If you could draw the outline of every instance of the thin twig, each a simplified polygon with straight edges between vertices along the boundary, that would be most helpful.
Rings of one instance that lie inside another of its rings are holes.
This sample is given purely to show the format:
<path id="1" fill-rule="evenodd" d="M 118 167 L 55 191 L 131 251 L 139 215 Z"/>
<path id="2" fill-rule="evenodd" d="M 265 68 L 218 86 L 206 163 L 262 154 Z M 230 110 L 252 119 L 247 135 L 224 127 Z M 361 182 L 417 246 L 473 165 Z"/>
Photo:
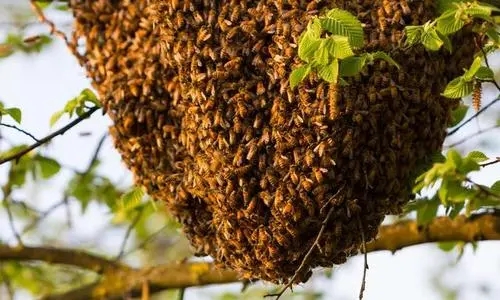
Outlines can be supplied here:
<path id="1" fill-rule="evenodd" d="M 500 163 L 500 157 L 495 157 L 497 158 L 493 161 L 485 163 L 480 164 L 480 167 L 484 167 L 492 165 L 499 163 Z"/>
<path id="2" fill-rule="evenodd" d="M 448 137 L 454 134 L 470 122 L 476 118 L 481 114 L 484 112 L 493 105 L 499 101 L 500 101 L 500 95 L 499 95 L 492 101 L 478 111 L 472 116 L 468 119 L 462 123 L 457 127 L 449 132 L 447 135 Z"/>
<path id="3" fill-rule="evenodd" d="M 80 54 L 77 50 L 77 46 L 70 42 L 66 34 L 59 30 L 53 22 L 46 18 L 46 17 L 42 10 L 35 0 L 30 0 L 30 4 L 33 11 L 38 18 L 41 24 L 45 24 L 49 27 L 51 35 L 55 35 L 63 39 L 67 47 L 77 59 L 82 66 L 86 60 L 85 57 Z"/>
<path id="4" fill-rule="evenodd" d="M 461 144 L 466 142 L 472 138 L 476 137 L 480 135 L 495 129 L 500 128 L 500 123 L 499 125 L 495 125 L 487 128 L 486 129 L 482 129 L 474 133 L 469 135 L 454 143 L 449 145 L 444 146 L 444 148 L 448 148 L 447 149 L 455 147 Z"/>
<path id="5" fill-rule="evenodd" d="M 364 254 L 364 261 L 363 272 L 362 281 L 359 294 L 359 299 L 362 300 L 366 285 L 366 276 L 368 268 L 368 261 L 366 247 L 366 241 L 364 231 L 359 215 L 357 217 L 359 229 L 361 234 L 362 244 L 362 250 Z"/>
<path id="6" fill-rule="evenodd" d="M 500 195 L 494 192 L 487 187 L 483 186 L 484 185 L 479 184 L 467 177 L 466 176 L 465 181 L 471 184 L 477 188 L 481 192 L 489 196 L 498 199 L 496 200 L 500 200 Z"/>
<path id="7" fill-rule="evenodd" d="M 2 123 L 0 123 L 0 126 L 5 126 L 3 127 L 11 128 L 24 134 L 28 136 L 36 142 L 40 142 L 39 141 L 35 136 L 28 132 L 20 128 L 15 125 L 8 124 Z"/>
<path id="8" fill-rule="evenodd" d="M 117 261 L 121 259 L 125 253 L 125 248 L 128 240 L 132 231 L 132 230 L 137 224 L 142 216 L 143 210 L 140 210 L 135 217 L 127 229 L 126 233 L 122 242 L 120 249 L 120 251 L 116 258 Z"/>
<path id="9" fill-rule="evenodd" d="M 87 164 L 87 169 L 82 173 L 84 174 L 90 172 L 90 171 L 97 160 L 100 152 L 102 148 L 103 144 L 106 139 L 108 135 L 106 132 L 105 134 L 103 134 L 98 143 L 97 146 L 94 151 L 91 159 L 88 165 Z"/>
<path id="10" fill-rule="evenodd" d="M 321 225 L 321 227 L 313 243 L 306 254 L 302 260 L 299 266 L 292 277 L 282 290 L 276 294 L 269 294 L 264 297 L 276 297 L 275 299 L 277 300 L 285 293 L 287 289 L 291 287 L 299 275 L 302 270 L 305 266 L 309 258 L 312 254 L 315 247 L 319 246 L 319 242 L 335 208 L 333 205 L 328 212 L 326 216 Z M 330 200 L 335 198 L 344 188 L 340 188 L 335 195 L 330 198 Z"/>
<path id="11" fill-rule="evenodd" d="M 156 238 L 157 235 L 165 230 L 168 226 L 169 225 L 165 225 L 161 227 L 161 228 L 150 235 L 140 244 L 134 248 L 131 249 L 124 253 L 121 257 L 126 256 L 140 249 L 141 249 L 147 244 L 155 238 Z"/>
<path id="12" fill-rule="evenodd" d="M 0 165 L 13 160 L 17 160 L 27 153 L 41 146 L 50 141 L 55 137 L 59 135 L 62 135 L 69 130 L 90 116 L 95 112 L 101 108 L 96 106 L 90 109 L 84 113 L 76 119 L 69 123 L 65 126 L 49 135 L 41 139 L 37 142 L 17 152 L 7 156 L 0 159 Z"/>
<path id="13" fill-rule="evenodd" d="M 487 55 L 483 47 L 480 47 L 482 53 L 485 61 L 486 66 L 490 69 L 491 69 L 487 56 Z M 500 90 L 500 85 L 495 81 L 497 80 L 491 80 L 487 82 L 493 83 L 499 92 Z"/>
<path id="14" fill-rule="evenodd" d="M 13 215 L 10 206 L 12 190 L 12 186 L 9 179 L 9 181 L 2 187 L 2 191 L 4 196 L 4 200 L 3 200 L 5 208 L 7 212 L 9 224 L 11 230 L 15 237 L 17 241 L 19 246 L 23 247 L 23 242 L 21 237 L 15 227 Z M 11 178 L 12 174 L 12 168 L 9 172 L 9 178 Z"/>
<path id="15" fill-rule="evenodd" d="M 35 228 L 38 224 L 56 210 L 56 209 L 64 204 L 64 200 L 63 200 L 54 204 L 34 219 L 31 223 L 24 227 L 21 233 L 23 235 Z"/>

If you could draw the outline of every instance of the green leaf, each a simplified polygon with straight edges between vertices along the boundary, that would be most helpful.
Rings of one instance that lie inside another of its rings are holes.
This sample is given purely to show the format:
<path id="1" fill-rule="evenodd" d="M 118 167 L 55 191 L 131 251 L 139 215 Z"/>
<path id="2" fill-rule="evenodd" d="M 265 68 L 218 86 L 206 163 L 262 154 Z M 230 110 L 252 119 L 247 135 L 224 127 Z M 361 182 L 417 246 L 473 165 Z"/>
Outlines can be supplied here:
<path id="1" fill-rule="evenodd" d="M 492 7 L 490 6 L 482 5 L 478 3 L 473 2 L 472 5 L 464 10 L 464 13 L 471 17 L 475 18 L 479 18 L 487 21 L 491 21 Z"/>
<path id="2" fill-rule="evenodd" d="M 127 192 L 121 197 L 120 202 L 124 210 L 127 211 L 134 209 L 142 203 L 143 198 L 145 194 L 143 189 L 140 187 L 136 187 L 131 190 Z"/>
<path id="3" fill-rule="evenodd" d="M 443 42 L 443 47 L 451 53 L 452 53 L 453 49 L 452 43 L 448 36 L 447 36 L 443 34 L 438 31 L 437 32 L 437 33 L 439 37 Z"/>
<path id="4" fill-rule="evenodd" d="M 307 64 L 295 69 L 291 72 L 289 80 L 290 80 L 290 85 L 292 89 L 296 87 L 299 83 L 307 77 L 311 70 L 311 68 L 309 64 Z"/>
<path id="5" fill-rule="evenodd" d="M 466 175 L 471 172 L 474 171 L 478 171 L 480 168 L 479 164 L 474 160 L 470 158 L 466 157 L 465 157 L 462 162 L 461 166 L 459 167 L 457 171 L 464 175 Z"/>
<path id="6" fill-rule="evenodd" d="M 417 26 L 406 26 L 405 29 L 406 40 L 405 43 L 407 46 L 411 46 L 418 43 L 422 42 L 423 26 L 421 25 Z"/>
<path id="7" fill-rule="evenodd" d="M 319 18 L 315 17 L 309 22 L 306 33 L 307 32 L 314 38 L 319 39 L 323 30 Z"/>
<path id="8" fill-rule="evenodd" d="M 471 94 L 473 90 L 474 87 L 472 82 L 467 82 L 462 78 L 464 77 L 458 77 L 449 82 L 445 89 L 445 91 L 441 94 L 445 97 L 454 99 L 458 98 L 462 98 Z"/>
<path id="9" fill-rule="evenodd" d="M 491 185 L 490 189 L 493 193 L 498 194 L 500 194 L 500 180 L 497 181 Z"/>
<path id="10" fill-rule="evenodd" d="M 483 81 L 487 81 L 494 80 L 494 72 L 489 68 L 485 66 L 481 66 L 477 71 L 474 76 L 478 79 Z"/>
<path id="11" fill-rule="evenodd" d="M 327 14 L 326 18 L 321 18 L 320 21 L 322 27 L 333 35 L 337 35 L 347 37 L 351 46 L 355 48 L 359 48 L 363 47 L 364 43 L 364 37 L 363 28 L 361 22 L 353 15 L 349 12 L 344 10 L 338 9 L 331 9 Z"/>
<path id="12" fill-rule="evenodd" d="M 367 56 L 364 55 L 360 56 L 355 56 L 349 57 L 340 61 L 339 71 L 339 75 L 342 77 L 347 76 L 353 76 L 359 73 L 363 68 L 366 62 L 366 57 Z"/>
<path id="13" fill-rule="evenodd" d="M 477 151 L 471 151 L 466 157 L 466 158 L 471 159 L 476 162 L 479 163 L 485 161 L 489 159 L 483 152 Z"/>
<path id="14" fill-rule="evenodd" d="M 323 40 L 317 50 L 315 51 L 314 56 L 314 64 L 320 66 L 324 66 L 328 64 L 329 60 L 329 50 L 325 47 L 326 45 L 326 40 Z"/>
<path id="15" fill-rule="evenodd" d="M 332 36 L 326 41 L 325 46 L 326 50 L 327 49 L 331 56 L 332 56 L 339 59 L 343 59 L 354 56 L 354 53 L 351 47 L 347 38 L 348 37 L 338 36 Z"/>
<path id="16" fill-rule="evenodd" d="M 319 68 L 318 73 L 319 76 L 324 80 L 330 83 L 334 83 L 335 85 L 338 81 L 339 71 L 339 64 L 338 59 L 334 59 L 331 63 L 325 66 Z"/>
<path id="17" fill-rule="evenodd" d="M 302 36 L 302 37 L 299 42 L 298 52 L 299 58 L 308 63 L 311 62 L 314 56 L 315 51 L 317 50 L 321 43 L 320 39 L 313 36 L 310 32 L 306 31 Z"/>
<path id="18" fill-rule="evenodd" d="M 18 108 L 1 108 L 0 106 L 0 115 L 7 115 L 11 117 L 12 119 L 18 123 L 21 123 L 22 115 L 22 113 L 20 109 Z"/>
<path id="19" fill-rule="evenodd" d="M 400 68 L 399 64 L 386 53 L 382 51 L 378 51 L 371 54 L 374 60 L 376 59 L 380 59 L 385 61 L 391 65 L 392 65 L 399 69 Z"/>
<path id="20" fill-rule="evenodd" d="M 35 1 L 38 6 L 42 9 L 44 9 L 48 7 L 51 3 L 50 1 Z"/>
<path id="21" fill-rule="evenodd" d="M 435 28 L 429 28 L 428 30 L 424 31 L 423 32 L 421 38 L 422 43 L 426 49 L 433 51 L 438 51 L 444 43 L 444 42 L 439 36 Z"/>
<path id="22" fill-rule="evenodd" d="M 437 199 L 433 199 L 425 201 L 422 206 L 421 206 L 417 212 L 417 224 L 422 225 L 428 224 L 431 221 L 436 217 L 438 209 L 440 203 Z"/>
<path id="23" fill-rule="evenodd" d="M 453 149 L 449 150 L 446 156 L 446 161 L 451 163 L 451 164 L 454 168 L 458 168 L 461 166 L 462 162 L 462 158 L 458 151 L 457 151 Z"/>
<path id="24" fill-rule="evenodd" d="M 42 156 L 38 155 L 33 159 L 37 162 L 40 172 L 42 176 L 42 178 L 47 179 L 52 177 L 57 174 L 60 170 L 61 166 L 56 160 Z"/>
<path id="25" fill-rule="evenodd" d="M 49 123 L 51 128 L 64 114 L 66 112 L 63 110 L 60 111 L 58 111 L 53 114 L 50 119 L 50 121 Z"/>
<path id="26" fill-rule="evenodd" d="M 457 244 L 457 242 L 453 241 L 447 241 L 445 242 L 439 242 L 438 245 L 439 249 L 440 249 L 446 252 L 449 252 L 453 250 Z"/>
<path id="27" fill-rule="evenodd" d="M 446 213 L 449 218 L 453 219 L 460 214 L 464 207 L 464 202 L 460 203 L 450 203 L 447 207 L 447 213 Z"/>
<path id="28" fill-rule="evenodd" d="M 438 31 L 444 35 L 448 35 L 456 32 L 460 30 L 465 24 L 465 22 L 461 20 L 462 19 L 456 17 L 456 8 L 445 11 L 437 20 L 436 27 Z"/>
<path id="29" fill-rule="evenodd" d="M 454 9 L 456 12 L 457 8 L 456 4 L 465 1 L 463 0 L 437 0 L 436 3 L 436 8 L 437 12 L 442 14 L 443 13 L 450 9 Z"/>
<path id="30" fill-rule="evenodd" d="M 468 82 L 472 81 L 476 73 L 477 73 L 481 66 L 481 62 L 482 60 L 480 56 L 477 56 L 474 60 L 470 68 L 466 71 L 462 77 L 463 77 L 464 81 Z"/>
<path id="31" fill-rule="evenodd" d="M 454 110 L 452 112 L 452 120 L 449 126 L 450 127 L 454 127 L 460 123 L 465 117 L 469 108 L 469 106 L 462 104 Z"/>

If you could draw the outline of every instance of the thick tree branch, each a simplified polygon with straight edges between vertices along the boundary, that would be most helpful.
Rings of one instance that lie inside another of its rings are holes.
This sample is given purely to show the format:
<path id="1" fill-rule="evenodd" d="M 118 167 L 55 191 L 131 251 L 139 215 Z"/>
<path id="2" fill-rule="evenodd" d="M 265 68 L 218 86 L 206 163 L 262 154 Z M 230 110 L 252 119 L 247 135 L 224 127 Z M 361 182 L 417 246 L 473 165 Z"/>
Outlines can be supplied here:
<path id="1" fill-rule="evenodd" d="M 151 293 L 166 289 L 174 289 L 213 284 L 221 284 L 241 281 L 233 270 L 217 269 L 210 263 L 184 263 L 164 265 L 140 269 L 133 269 L 115 262 L 111 260 L 77 250 L 67 250 L 44 247 L 21 247 L 17 248 L 0 245 L 0 261 L 11 260 L 36 260 L 50 263 L 71 265 L 98 272 L 103 275 L 100 281 L 68 292 L 64 294 L 49 296 L 45 298 L 53 300 L 62 299 L 121 299 L 125 295 L 136 296 L 140 295 L 144 284 L 148 284 Z M 455 241 L 472 242 L 484 240 L 500 240 L 500 213 L 483 213 L 471 217 L 459 216 L 452 220 L 446 217 L 438 217 L 425 226 L 419 225 L 414 221 L 402 221 L 392 225 L 380 226 L 378 238 L 366 244 L 366 251 L 371 252 L 383 250 L 395 251 L 407 247 L 420 244 L 442 241 Z"/>
<path id="2" fill-rule="evenodd" d="M 65 249 L 49 247 L 30 247 L 26 246 L 12 247 L 4 245 L 0 245 L 0 261 L 12 260 L 21 261 L 43 261 L 49 263 L 70 265 L 93 271 L 99 273 L 111 272 L 118 269 L 131 270 L 131 268 L 108 259 L 82 251 L 74 249 Z"/>

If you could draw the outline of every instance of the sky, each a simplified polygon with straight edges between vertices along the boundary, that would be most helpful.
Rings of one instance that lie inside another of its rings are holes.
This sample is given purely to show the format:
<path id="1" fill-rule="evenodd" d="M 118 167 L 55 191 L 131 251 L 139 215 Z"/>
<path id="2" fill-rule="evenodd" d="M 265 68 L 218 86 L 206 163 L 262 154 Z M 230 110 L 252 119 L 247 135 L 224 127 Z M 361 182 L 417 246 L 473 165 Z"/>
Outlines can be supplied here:
<path id="1" fill-rule="evenodd" d="M 392 254 L 388 252 L 373 253 L 368 256 L 369 267 L 364 300 L 430 299 L 442 299 L 433 287 L 432 276 L 440 276 L 446 285 L 460 289 L 459 299 L 500 299 L 500 287 L 498 280 L 500 273 L 500 242 L 482 242 L 475 253 L 468 245 L 462 258 L 456 265 L 456 253 L 445 254 L 433 244 L 410 247 Z M 0 60 L 0 99 L 8 106 L 22 107 L 23 115 L 22 128 L 41 138 L 51 131 L 48 121 L 53 112 L 62 108 L 67 101 L 75 96 L 84 88 L 90 87 L 84 72 L 61 42 L 58 40 L 41 54 L 32 55 L 16 54 L 7 59 Z M 81 169 L 85 167 L 98 140 L 111 123 L 107 117 L 96 114 L 90 119 L 80 124 L 76 129 L 56 138 L 44 151 L 47 155 L 55 157 L 64 164 Z M 325 292 L 325 299 L 357 299 L 362 274 L 363 262 L 362 257 L 358 255 L 342 266 L 335 267 L 332 279 L 316 278 L 306 285 Z M 109 219 L 101 217 L 104 209 L 92 205 L 85 215 L 75 220 L 74 229 L 60 238 L 70 246 L 84 246 L 96 237 L 108 223 Z M 58 201 L 66 178 L 58 176 L 56 180 L 42 186 L 35 186 L 22 192 L 29 196 L 30 202 L 43 210 Z M 101 157 L 105 158 L 101 170 L 105 174 L 126 184 L 131 182 L 131 177 L 113 147 L 111 141 L 107 138 Z M 238 292 L 240 284 L 188 290 L 185 299 L 210 299 L 227 288 Z M 117 252 L 117 241 L 123 237 L 123 231 L 117 230 L 104 233 L 97 246 L 112 252 Z M 496 145 L 491 142 L 483 149 L 487 155 L 499 155 L 498 150 L 498 131 L 483 137 L 487 140 L 497 141 Z M 486 185 L 498 177 L 499 168 L 492 168 L 474 178 Z M 6 17 L 2 10 L 15 1 L 0 0 L 0 40 L 5 37 Z M 4 215 L 0 212 L 0 236 L 2 240 L 12 238 Z M 21 137 L 16 133 L 2 129 L 2 135 L 15 142 L 29 142 L 25 137 Z M 51 12 L 49 16 L 57 19 L 60 24 L 70 25 L 71 20 L 63 15 Z M 465 128 L 463 134 L 476 130 L 483 125 L 481 120 Z M 46 32 L 45 26 L 32 26 L 27 33 Z M 64 211 L 57 211 L 53 222 L 64 218 Z M 480 291 L 483 285 L 492 289 L 488 296 Z M 0 166 L 0 181 L 4 181 L 5 166 Z M 490 99 L 496 94 L 486 91 L 484 99 Z M 69 119 L 62 119 L 55 127 L 64 125 Z M 80 213 L 76 206 L 71 212 L 77 217 Z M 32 243 L 40 242 L 41 238 L 31 237 Z M 91 132 L 90 136 L 80 137 L 81 132 Z M 477 143 L 472 143 L 472 148 L 462 148 L 468 150 L 477 147 Z M 0 150 L 7 146 L 0 141 Z M 500 65 L 497 58 L 494 65 Z M 31 299 L 25 295 L 21 299 Z"/>

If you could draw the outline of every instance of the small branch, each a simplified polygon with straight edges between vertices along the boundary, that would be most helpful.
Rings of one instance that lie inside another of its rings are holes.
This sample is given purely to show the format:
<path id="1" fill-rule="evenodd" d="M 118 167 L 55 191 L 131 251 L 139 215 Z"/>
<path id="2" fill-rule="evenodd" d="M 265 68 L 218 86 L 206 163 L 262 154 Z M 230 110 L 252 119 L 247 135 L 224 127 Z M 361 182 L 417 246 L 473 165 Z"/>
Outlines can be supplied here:
<path id="1" fill-rule="evenodd" d="M 303 258 L 299 266 L 292 277 L 288 282 L 282 289 L 281 291 L 276 294 L 269 294 L 264 297 L 276 297 L 275 300 L 277 300 L 285 293 L 287 289 L 292 287 L 293 284 L 297 278 L 304 267 L 309 258 L 312 254 L 315 247 L 319 246 L 319 242 L 335 208 L 333 205 L 328 212 L 325 218 L 322 223 L 319 231 L 314 241 Z M 335 195 L 330 198 L 333 199 L 344 189 L 342 187 Z M 329 203 L 330 201 L 326 202 Z"/>
<path id="2" fill-rule="evenodd" d="M 77 59 L 81 66 L 86 60 L 86 58 L 80 54 L 77 50 L 77 45 L 72 44 L 64 33 L 58 29 L 54 23 L 48 19 L 46 17 L 42 10 L 35 0 L 30 0 L 30 4 L 33 11 L 38 18 L 40 23 L 45 24 L 49 27 L 51 35 L 55 35 L 61 38 L 65 43 L 67 47 L 71 52 Z"/>
<path id="3" fill-rule="evenodd" d="M 10 207 L 12 199 L 11 197 L 12 191 L 12 186 L 9 180 L 3 187 L 2 185 L 2 190 L 4 198 L 3 200 L 4 204 L 8 217 L 9 225 L 11 229 L 11 230 L 15 237 L 17 242 L 19 245 L 23 245 L 23 242 L 21 237 L 17 230 L 16 230 L 14 222 L 14 218 Z M 9 172 L 9 179 L 12 177 L 12 168 Z"/>
<path id="4" fill-rule="evenodd" d="M 56 209 L 65 204 L 64 199 L 63 200 L 56 203 L 50 207 L 42 213 L 34 218 L 32 222 L 25 226 L 22 231 L 22 235 L 23 235 L 32 230 L 43 220 L 49 215 L 56 210 Z"/>
<path id="5" fill-rule="evenodd" d="M 39 141 L 35 136 L 28 132 L 20 128 L 15 125 L 8 124 L 2 123 L 0 123 L 0 126 L 5 126 L 3 127 L 11 128 L 28 136 L 36 142 L 40 142 Z"/>
<path id="6" fill-rule="evenodd" d="M 368 268 L 368 260 L 366 248 L 366 241 L 363 226 L 362 228 L 362 223 L 358 215 L 357 219 L 362 241 L 361 249 L 363 254 L 364 254 L 364 258 L 363 273 L 361 285 L 359 293 L 359 300 L 362 300 L 366 285 L 366 277 Z"/>
<path id="7" fill-rule="evenodd" d="M 17 160 L 27 153 L 47 143 L 57 136 L 62 135 L 75 126 L 90 116 L 96 111 L 101 108 L 96 106 L 90 109 L 76 119 L 69 123 L 65 126 L 51 134 L 41 139 L 37 142 L 22 150 L 18 152 L 2 158 L 0 160 L 0 165 L 13 160 Z"/>
<path id="8" fill-rule="evenodd" d="M 150 242 L 155 238 L 156 238 L 159 233 L 164 232 L 164 230 L 170 225 L 166 224 L 156 231 L 151 234 L 145 239 L 144 239 L 142 243 L 136 246 L 136 247 L 129 250 L 124 253 L 123 256 L 126 256 L 138 250 L 143 248 L 144 246 Z"/>
<path id="9" fill-rule="evenodd" d="M 484 167 L 492 165 L 499 163 L 500 163 L 500 157 L 496 157 L 496 159 L 490 162 L 480 164 L 481 167 Z"/>
<path id="10" fill-rule="evenodd" d="M 128 240 L 133 229 L 137 224 L 142 216 L 143 210 L 140 210 L 135 217 L 128 227 L 121 245 L 119 254 L 117 255 L 116 259 L 117 261 L 121 259 L 125 253 L 125 248 Z"/>
<path id="11" fill-rule="evenodd" d="M 469 135 L 454 143 L 449 145 L 443 147 L 447 149 L 455 147 L 470 140 L 470 139 L 478 136 L 485 133 L 495 129 L 500 128 L 500 125 L 496 125 L 483 129 L 482 129 L 474 133 Z"/>
<path id="12" fill-rule="evenodd" d="M 478 111 L 472 116 L 468 119 L 462 123 L 457 127 L 449 132 L 447 135 L 448 137 L 454 134 L 470 122 L 476 118 L 481 114 L 485 112 L 486 110 L 499 101 L 500 101 L 500 95 L 493 100 L 485 106 Z"/>

